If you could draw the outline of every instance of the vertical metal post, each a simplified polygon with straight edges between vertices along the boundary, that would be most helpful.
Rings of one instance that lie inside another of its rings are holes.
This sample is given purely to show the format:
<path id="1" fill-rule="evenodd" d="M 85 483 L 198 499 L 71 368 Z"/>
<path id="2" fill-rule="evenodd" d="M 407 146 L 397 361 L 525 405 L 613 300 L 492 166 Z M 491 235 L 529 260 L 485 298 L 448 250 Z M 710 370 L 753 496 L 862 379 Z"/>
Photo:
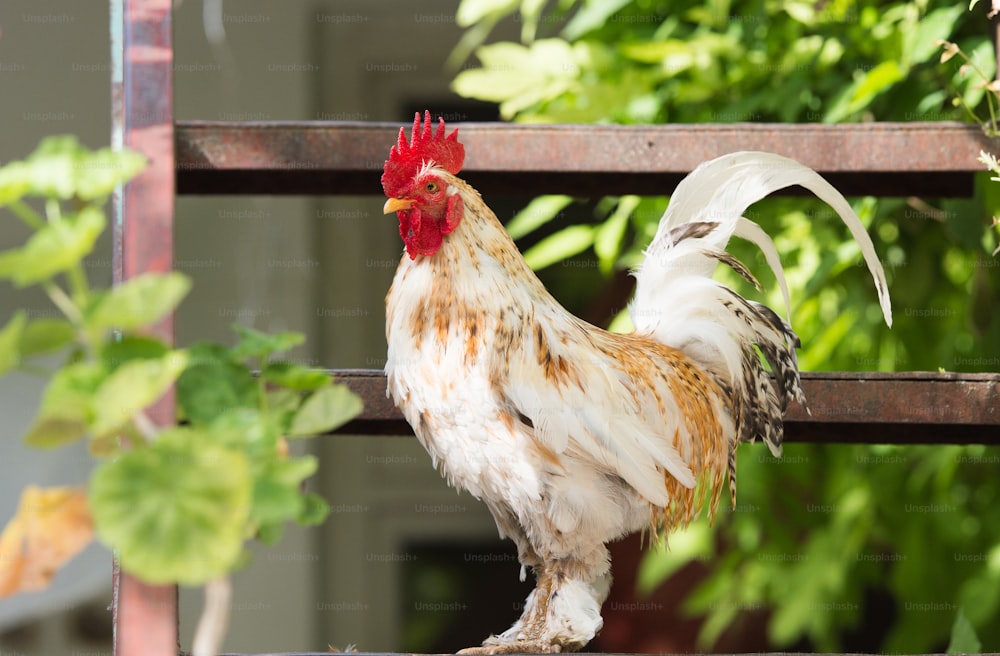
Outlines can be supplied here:
<path id="1" fill-rule="evenodd" d="M 174 196 L 173 54 L 171 0 L 111 0 L 112 96 L 112 144 L 116 147 L 127 147 L 145 155 L 149 163 L 145 171 L 116 193 L 113 200 L 113 275 L 115 285 L 144 272 L 166 272 L 172 269 Z M 113 575 L 114 656 L 178 656 L 179 644 L 176 586 L 151 586 L 122 571 L 116 560 Z M 155 423 L 162 424 L 173 421 L 174 399 L 169 395 L 148 412 Z M 173 336 L 172 319 L 168 318 L 149 332 L 170 343 Z"/>

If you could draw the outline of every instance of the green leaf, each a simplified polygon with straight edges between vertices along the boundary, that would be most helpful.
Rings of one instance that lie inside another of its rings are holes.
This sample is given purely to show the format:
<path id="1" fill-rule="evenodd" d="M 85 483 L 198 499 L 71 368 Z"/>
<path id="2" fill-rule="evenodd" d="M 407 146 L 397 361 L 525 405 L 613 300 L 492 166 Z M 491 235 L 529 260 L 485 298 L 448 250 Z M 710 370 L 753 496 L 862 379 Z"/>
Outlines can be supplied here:
<path id="1" fill-rule="evenodd" d="M 501 16 L 512 13 L 518 8 L 521 0 L 462 0 L 456 12 L 456 23 L 461 27 L 466 27 L 492 16 Z"/>
<path id="2" fill-rule="evenodd" d="M 964 653 L 969 654 L 980 653 L 982 646 L 974 628 L 966 617 L 962 608 L 959 608 L 956 614 L 954 623 L 951 632 L 950 641 L 947 648 L 946 653 L 951 654 L 960 654 Z"/>
<path id="3" fill-rule="evenodd" d="M 230 572 L 240 561 L 251 503 L 252 483 L 249 463 L 243 454 L 209 443 L 196 429 L 178 428 L 163 433 L 148 447 L 130 449 L 117 458 L 102 465 L 92 474 L 89 499 L 97 531 L 102 541 L 118 553 L 123 569 L 152 584 L 180 583 L 187 585 L 199 585 Z"/>
<path id="4" fill-rule="evenodd" d="M 125 331 L 134 330 L 152 325 L 174 311 L 191 287 L 191 281 L 185 274 L 177 272 L 167 273 L 145 273 L 128 280 L 100 296 L 86 314 L 85 319 L 88 328 L 92 333 L 100 334 L 113 328 Z"/>
<path id="5" fill-rule="evenodd" d="M 612 15 L 631 3 L 633 0 L 593 0 L 585 3 L 576 13 L 563 30 L 561 35 L 568 40 L 574 40 L 593 30 L 603 27 Z"/>
<path id="6" fill-rule="evenodd" d="M 65 319 L 42 318 L 31 321 L 26 325 L 20 341 L 20 349 L 23 356 L 54 352 L 64 347 L 74 340 L 75 332 L 72 325 Z"/>
<path id="7" fill-rule="evenodd" d="M 451 85 L 453 90 L 460 96 L 492 102 L 502 102 L 536 89 L 540 76 L 529 76 L 524 73 L 531 66 L 523 61 L 529 58 L 527 49 L 518 44 L 508 43 L 499 43 L 481 47 L 476 51 L 483 64 L 480 68 L 465 69 L 456 76 Z M 484 60 L 507 59 L 506 63 L 492 66 Z"/>
<path id="8" fill-rule="evenodd" d="M 282 460 L 275 459 L 268 462 L 255 473 L 251 519 L 262 524 L 291 520 L 296 520 L 306 512 L 306 498 L 300 491 L 302 481 L 313 474 L 318 469 L 318 461 L 313 455 L 299 458 Z"/>
<path id="9" fill-rule="evenodd" d="M 105 217 L 102 211 L 96 207 L 86 206 L 75 216 L 67 216 L 56 222 L 48 223 L 29 238 L 25 246 L 0 253 L 0 278 L 10 279 L 16 286 L 21 287 L 43 281 L 80 263 L 85 256 L 92 251 L 97 239 L 105 225 Z"/>
<path id="10" fill-rule="evenodd" d="M 476 52 L 482 64 L 482 68 L 466 69 L 457 75 L 452 84 L 453 90 L 460 95 L 500 103 L 503 117 L 509 118 L 529 107 L 561 95 L 574 86 L 580 74 L 580 65 L 573 47 L 562 39 L 544 39 L 533 42 L 529 48 L 516 43 L 502 42 L 480 47 Z"/>
<path id="11" fill-rule="evenodd" d="M 506 224 L 506 229 L 511 238 L 517 240 L 551 221 L 566 207 L 573 201 L 572 197 L 563 195 L 548 195 L 535 198 Z"/>
<path id="12" fill-rule="evenodd" d="M 273 412 L 293 412 L 297 411 L 304 397 L 299 390 L 278 387 L 280 388 L 276 388 L 268 389 L 265 393 L 268 409 Z M 329 385 L 331 382 L 329 375 L 324 373 L 324 386 Z"/>
<path id="13" fill-rule="evenodd" d="M 198 424 L 208 424 L 226 412 L 236 408 L 255 408 L 258 404 L 259 389 L 250 372 L 244 365 L 233 362 L 227 358 L 219 359 L 208 359 L 200 358 L 180 375 L 176 384 L 177 403 L 182 415 L 192 422 Z M 220 350 L 222 354 L 228 355 L 228 351 Z"/>
<path id="14" fill-rule="evenodd" d="M 145 360 L 162 358 L 170 351 L 169 347 L 159 339 L 137 335 L 124 335 L 118 340 L 107 342 L 101 350 L 101 361 L 110 373 L 125 363 L 134 360 Z"/>
<path id="15" fill-rule="evenodd" d="M 105 198 L 111 194 L 118 184 L 126 182 L 141 172 L 146 166 L 147 162 L 144 156 L 128 149 L 118 152 L 105 148 L 78 156 L 76 164 L 76 196 L 86 200 Z"/>
<path id="16" fill-rule="evenodd" d="M 296 520 L 300 525 L 307 526 L 312 526 L 321 524 L 329 514 L 330 507 L 326 500 L 314 493 L 308 493 L 303 496 L 304 502 L 300 513 Z"/>
<path id="17" fill-rule="evenodd" d="M 621 250 L 621 246 L 630 217 L 639 204 L 641 199 L 637 196 L 622 196 L 619 201 L 615 210 L 596 230 L 594 240 L 594 250 L 597 256 L 600 270 L 606 275 L 611 273 L 613 269 Z"/>
<path id="18" fill-rule="evenodd" d="M 107 148 L 95 151 L 87 150 L 73 135 L 59 135 L 45 138 L 25 160 L 11 163 L 0 170 L 0 206 L 27 195 L 66 200 L 76 197 L 85 200 L 103 199 L 111 194 L 117 184 L 131 179 L 145 167 L 146 161 L 143 156 L 133 151 L 115 152 Z"/>
<path id="19" fill-rule="evenodd" d="M 292 362 L 271 362 L 261 372 L 261 378 L 292 390 L 305 391 L 316 390 L 329 384 L 331 379 L 329 374 L 323 371 L 309 368 Z"/>
<path id="20" fill-rule="evenodd" d="M 288 437 L 299 437 L 316 435 L 330 431 L 342 425 L 363 411 L 363 403 L 360 397 L 353 393 L 346 385 L 337 384 L 317 390 L 306 399 L 292 421 Z"/>
<path id="21" fill-rule="evenodd" d="M 78 440 L 86 436 L 93 418 L 91 403 L 94 394 L 105 377 L 105 373 L 99 365 L 89 362 L 78 362 L 66 366 L 55 373 L 43 394 L 37 417 L 24 439 L 31 446 L 42 448 L 52 448 Z"/>
<path id="22" fill-rule="evenodd" d="M 678 570 L 695 560 L 709 558 L 713 552 L 712 531 L 704 521 L 691 523 L 686 529 L 677 531 L 671 534 L 666 548 L 651 550 L 641 559 L 637 575 L 636 587 L 639 594 L 648 596 Z"/>
<path id="23" fill-rule="evenodd" d="M 237 407 L 220 414 L 206 429 L 205 436 L 214 443 L 243 452 L 250 458 L 255 471 L 262 467 L 279 456 L 279 442 L 281 435 L 281 428 L 275 420 L 272 413 L 265 413 L 255 408 Z"/>
<path id="24" fill-rule="evenodd" d="M 851 88 L 851 92 L 845 97 L 847 103 L 838 103 L 823 120 L 827 122 L 838 122 L 851 115 L 867 108 L 878 95 L 886 91 L 906 76 L 896 61 L 884 61 L 862 75 Z"/>
<path id="25" fill-rule="evenodd" d="M 669 39 L 662 41 L 636 42 L 622 45 L 621 50 L 623 55 L 628 58 L 637 62 L 649 64 L 659 64 L 664 73 L 668 75 L 676 75 L 692 67 L 697 63 L 699 54 L 693 45 L 680 39 Z"/>
<path id="26" fill-rule="evenodd" d="M 535 38 L 539 20 L 544 6 L 547 0 L 522 0 L 520 10 L 522 25 L 521 38 L 522 42 L 528 43 L 532 42 Z"/>
<path id="27" fill-rule="evenodd" d="M 303 499 L 297 487 L 292 487 L 276 482 L 265 476 L 258 476 L 253 489 L 253 502 L 251 514 L 251 519 L 264 525 L 295 519 L 302 511 Z"/>
<path id="28" fill-rule="evenodd" d="M 297 332 L 283 332 L 272 335 L 235 323 L 232 328 L 239 334 L 241 340 L 231 351 L 234 358 L 241 359 L 249 357 L 258 358 L 265 358 L 275 353 L 286 351 L 305 342 L 304 334 Z"/>
<path id="29" fill-rule="evenodd" d="M 96 391 L 92 403 L 95 416 L 93 431 L 99 436 L 112 432 L 130 422 L 135 415 L 159 399 L 173 384 L 184 369 L 187 363 L 187 354 L 183 351 L 173 351 L 160 358 L 152 359 L 131 360 L 124 363 L 112 372 Z"/>
<path id="30" fill-rule="evenodd" d="M 922 63 L 935 57 L 940 50 L 939 42 L 948 38 L 953 34 L 955 23 L 964 12 L 963 8 L 959 5 L 948 6 L 935 9 L 922 18 L 914 30 L 903 31 L 903 60 L 906 67 Z"/>
<path id="31" fill-rule="evenodd" d="M 0 375 L 18 367 L 21 361 L 22 351 L 20 346 L 27 321 L 27 315 L 25 311 L 19 309 L 0 331 Z"/>
<path id="32" fill-rule="evenodd" d="M 536 244 L 524 253 L 524 259 L 533 270 L 539 270 L 558 262 L 563 261 L 586 250 L 594 243 L 595 227 L 588 225 L 575 225 L 563 229 L 547 237 Z"/>
<path id="33" fill-rule="evenodd" d="M 213 342 L 198 342 L 191 345 L 187 350 L 189 354 L 189 366 L 206 363 L 225 362 L 238 365 L 248 372 L 245 366 L 238 359 L 234 357 L 230 349 L 220 344 Z"/>
<path id="34" fill-rule="evenodd" d="M 31 188 L 30 175 L 26 172 L 27 166 L 24 162 L 14 161 L 0 168 L 0 207 L 21 199 Z"/>
<path id="35" fill-rule="evenodd" d="M 284 528 L 284 522 L 271 522 L 262 524 L 258 527 L 256 537 L 261 543 L 268 546 L 272 546 L 278 543 L 283 536 Z"/>

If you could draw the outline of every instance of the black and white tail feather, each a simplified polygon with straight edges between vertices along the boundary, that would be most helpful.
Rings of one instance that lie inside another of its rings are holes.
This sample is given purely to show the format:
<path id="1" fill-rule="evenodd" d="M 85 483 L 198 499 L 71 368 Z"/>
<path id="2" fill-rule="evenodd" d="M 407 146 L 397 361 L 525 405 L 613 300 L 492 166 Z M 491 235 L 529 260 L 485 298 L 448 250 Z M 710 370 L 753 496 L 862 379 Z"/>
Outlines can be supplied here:
<path id="1" fill-rule="evenodd" d="M 783 267 L 773 242 L 760 226 L 742 215 L 750 205 L 778 190 L 798 184 L 811 191 L 835 209 L 860 246 L 865 261 L 873 277 L 885 321 L 891 326 L 891 309 L 884 272 L 866 230 L 844 197 L 815 171 L 793 160 L 767 152 L 737 152 L 703 163 L 679 184 L 636 273 L 637 288 L 630 310 L 635 329 L 685 353 L 711 373 L 730 397 L 735 432 L 729 447 L 730 492 L 735 501 L 735 446 L 762 438 L 774 456 L 780 456 L 783 433 L 782 415 L 792 399 L 805 406 L 795 352 L 800 343 L 790 324 L 765 305 L 749 301 L 711 277 L 719 262 L 726 264 L 759 289 L 759 285 L 749 269 L 725 250 L 732 235 L 746 239 L 760 248 L 780 287 L 786 309 L 791 307 Z M 769 362 L 776 384 L 762 363 L 758 352 Z"/>

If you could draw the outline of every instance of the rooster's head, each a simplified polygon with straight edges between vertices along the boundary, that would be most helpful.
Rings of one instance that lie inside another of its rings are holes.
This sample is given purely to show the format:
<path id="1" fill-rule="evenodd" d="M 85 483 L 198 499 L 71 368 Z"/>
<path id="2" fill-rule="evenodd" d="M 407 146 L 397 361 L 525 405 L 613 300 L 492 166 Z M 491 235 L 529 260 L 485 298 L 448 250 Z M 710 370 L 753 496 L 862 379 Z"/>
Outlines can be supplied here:
<path id="1" fill-rule="evenodd" d="M 404 129 L 400 129 L 398 143 L 391 148 L 381 181 L 388 200 L 384 206 L 384 213 L 396 212 L 400 222 L 400 234 L 412 259 L 419 255 L 429 256 L 437 252 L 443 242 L 443 235 L 450 233 L 458 226 L 463 214 L 463 203 L 456 187 L 441 176 L 440 168 L 454 175 L 458 173 L 464 161 L 464 147 L 457 139 L 457 129 L 445 137 L 445 122 L 441 118 L 437 130 L 433 131 L 429 112 L 425 112 L 423 126 L 418 112 L 415 117 L 411 138 L 407 143 Z"/>

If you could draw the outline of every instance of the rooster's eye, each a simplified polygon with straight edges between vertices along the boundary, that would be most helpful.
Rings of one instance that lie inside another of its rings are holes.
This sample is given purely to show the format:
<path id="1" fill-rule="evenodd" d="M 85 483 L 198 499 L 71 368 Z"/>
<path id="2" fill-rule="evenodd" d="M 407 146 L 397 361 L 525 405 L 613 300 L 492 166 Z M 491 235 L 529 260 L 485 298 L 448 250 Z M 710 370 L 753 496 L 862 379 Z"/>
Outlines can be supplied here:
<path id="1" fill-rule="evenodd" d="M 429 193 L 435 193 L 438 191 L 438 187 L 437 183 L 433 182 L 428 182 L 425 187 L 426 191 Z"/>

